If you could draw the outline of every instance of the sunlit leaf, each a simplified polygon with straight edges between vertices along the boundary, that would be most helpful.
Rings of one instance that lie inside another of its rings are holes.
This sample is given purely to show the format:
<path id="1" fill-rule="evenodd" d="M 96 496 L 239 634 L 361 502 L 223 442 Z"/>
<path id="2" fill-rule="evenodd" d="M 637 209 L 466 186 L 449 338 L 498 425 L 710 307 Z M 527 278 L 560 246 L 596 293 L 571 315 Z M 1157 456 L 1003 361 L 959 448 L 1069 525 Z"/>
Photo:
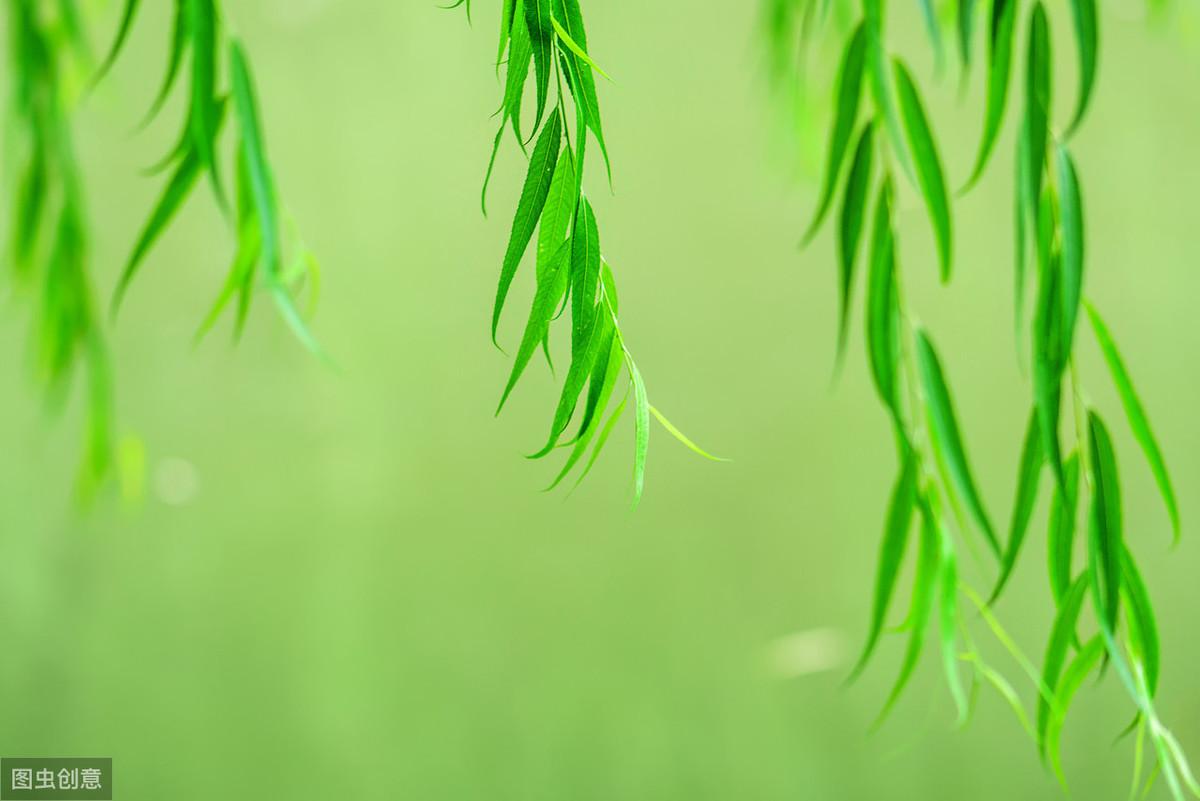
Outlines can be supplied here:
<path id="1" fill-rule="evenodd" d="M 644 382 L 635 363 L 630 359 L 627 363 L 633 386 L 635 405 L 635 448 L 634 471 L 634 508 L 640 502 L 644 491 L 645 471 L 650 431 L 649 427 L 650 407 Z"/>

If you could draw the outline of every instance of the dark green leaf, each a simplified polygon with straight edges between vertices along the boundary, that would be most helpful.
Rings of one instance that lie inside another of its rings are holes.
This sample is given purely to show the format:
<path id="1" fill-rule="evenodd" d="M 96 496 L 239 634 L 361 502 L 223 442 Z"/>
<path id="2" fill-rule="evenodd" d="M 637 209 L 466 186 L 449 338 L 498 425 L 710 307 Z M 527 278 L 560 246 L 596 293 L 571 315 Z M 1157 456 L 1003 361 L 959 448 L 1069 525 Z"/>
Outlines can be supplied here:
<path id="1" fill-rule="evenodd" d="M 992 8 L 987 101 L 982 139 L 971 176 L 963 190 L 965 191 L 975 184 L 985 169 L 999 132 L 1006 108 L 1011 70 L 1017 0 L 995 0 Z"/>
<path id="2" fill-rule="evenodd" d="M 192 40 L 193 73 L 189 121 L 193 146 L 198 154 L 202 168 L 208 171 L 218 200 L 224 205 L 224 195 L 216 153 L 217 119 L 219 104 L 216 91 L 217 73 L 217 11 L 213 0 L 188 0 L 188 30 Z"/>
<path id="3" fill-rule="evenodd" d="M 965 503 L 973 519 L 984 535 L 989 546 L 998 557 L 1002 551 L 970 470 L 949 390 L 944 378 L 942 368 L 932 344 L 923 330 L 918 330 L 916 337 L 917 360 L 934 446 L 943 456 L 950 480 L 958 495 Z"/>
<path id="4" fill-rule="evenodd" d="M 866 52 L 866 36 L 864 24 L 860 24 L 854 29 L 845 46 L 837 79 L 837 103 L 829 142 L 824 179 L 816 213 L 804 237 L 805 242 L 811 241 L 819 229 L 831 205 L 846 152 L 857 120 Z"/>
<path id="5" fill-rule="evenodd" d="M 917 0 L 929 40 L 934 52 L 935 71 L 940 73 L 944 62 L 944 47 L 942 41 L 940 25 L 933 0 Z"/>
<path id="6" fill-rule="evenodd" d="M 1104 356 L 1119 394 L 1131 428 L 1146 457 L 1167 509 L 1177 543 L 1181 529 L 1177 500 L 1161 450 L 1151 429 L 1147 415 L 1120 354 L 1107 326 L 1094 307 L 1088 304 L 1087 310 L 1098 343 Z"/>
<path id="7" fill-rule="evenodd" d="M 1079 486 L 1080 468 L 1078 454 L 1073 454 L 1065 464 L 1065 488 L 1055 483 L 1048 524 L 1048 570 L 1051 589 L 1056 605 L 1060 605 L 1070 585 Z"/>
<path id="8" fill-rule="evenodd" d="M 503 263 L 493 311 L 491 332 L 493 343 L 497 343 L 497 329 L 505 301 L 516 272 L 535 230 L 544 208 L 555 170 L 561 145 L 561 118 L 555 113 L 544 127 L 530 159 L 528 171 L 513 223 L 510 237 Z"/>
<path id="9" fill-rule="evenodd" d="M 168 98 L 178 76 L 185 52 L 189 46 L 190 38 L 188 30 L 186 0 L 175 0 L 175 6 L 170 48 L 167 68 L 160 88 L 147 114 L 140 125 L 148 125 L 157 115 Z"/>
<path id="10" fill-rule="evenodd" d="M 1084 262 L 1084 236 L 1083 209 L 1076 169 L 1065 146 L 1058 144 L 1056 150 L 1056 157 L 1060 212 L 1060 226 L 1062 257 L 1062 283 L 1061 297 L 1063 312 L 1061 336 L 1064 358 L 1071 352 L 1076 322 L 1078 317 L 1082 293 Z"/>
<path id="11" fill-rule="evenodd" d="M 1037 220 L 1036 205 L 1040 200 L 1049 135 L 1049 117 L 1051 106 L 1051 83 L 1052 57 L 1050 32 L 1044 7 L 1039 0 L 1035 4 L 1031 17 L 1027 56 L 1025 111 L 1026 134 L 1028 139 L 1026 174 L 1028 198 L 1034 205 L 1031 216 L 1035 224 Z"/>
<path id="12" fill-rule="evenodd" d="M 1064 367 L 1061 330 L 1062 326 L 1061 279 L 1057 256 L 1047 253 L 1042 259 L 1037 307 L 1034 318 L 1032 342 L 1033 376 L 1035 399 L 1042 438 L 1043 452 L 1060 487 L 1063 483 L 1062 458 L 1058 431 Z M 1049 215 L 1048 203 L 1042 206 L 1041 220 L 1045 221 Z"/>
<path id="13" fill-rule="evenodd" d="M 1030 415 L 1023 446 L 1016 494 L 1008 542 L 1004 554 L 1001 571 L 989 603 L 994 603 L 1000 596 L 1013 571 L 1037 500 L 1038 484 L 1044 462 L 1036 408 Z"/>
<path id="14" fill-rule="evenodd" d="M 524 9 L 532 49 L 536 86 L 536 114 L 533 131 L 539 128 L 546 109 L 551 73 L 553 65 L 554 35 L 551 23 L 551 0 L 527 0 Z"/>
<path id="15" fill-rule="evenodd" d="M 951 276 L 952 250 L 952 227 L 949 202 L 941 163 L 916 86 L 901 61 L 894 59 L 893 63 L 899 106 L 909 148 L 912 154 L 918 179 L 934 229 L 939 256 L 942 283 L 948 282 Z"/>
<path id="16" fill-rule="evenodd" d="M 1121 582 L 1121 559 L 1123 551 L 1122 508 L 1119 479 L 1114 451 L 1108 431 L 1100 417 L 1093 411 L 1088 411 L 1088 425 L 1092 495 L 1089 522 L 1089 561 L 1098 616 L 1110 631 L 1115 631 L 1118 617 Z"/>
<path id="17" fill-rule="evenodd" d="M 873 123 L 867 122 L 860 135 L 846 186 L 839 224 L 840 288 L 840 314 L 837 355 L 839 365 L 844 353 L 852 297 L 855 266 L 869 196 L 873 153 Z"/>
<path id="18" fill-rule="evenodd" d="M 1089 105 L 1095 81 L 1097 64 L 1097 54 L 1099 42 L 1097 10 L 1095 0 L 1070 0 L 1079 59 L 1079 96 L 1075 113 L 1067 133 L 1068 138 L 1072 135 L 1084 117 Z"/>
<path id="19" fill-rule="evenodd" d="M 1138 570 L 1132 554 L 1126 546 L 1122 554 L 1122 580 L 1128 604 L 1131 638 L 1144 665 L 1147 690 L 1151 698 L 1155 696 L 1158 684 L 1160 669 L 1160 646 L 1157 625 L 1153 608 L 1147 588 Z"/>
<path id="20" fill-rule="evenodd" d="M 897 355 L 898 304 L 896 294 L 894 241 L 891 226 L 891 180 L 886 178 L 880 189 L 875 209 L 869 266 L 866 322 L 868 355 L 876 388 L 884 403 L 898 420 L 898 409 L 895 370 Z"/>
<path id="21" fill-rule="evenodd" d="M 975 0 L 957 0 L 957 28 L 960 56 L 964 69 L 964 76 L 971 63 L 972 55 L 972 43 L 974 28 Z"/>
<path id="22" fill-rule="evenodd" d="M 902 465 L 900 474 L 893 489 L 882 540 L 880 545 L 871 618 L 867 639 L 861 655 L 847 681 L 853 681 L 866 666 L 881 635 L 906 548 L 917 496 L 917 466 L 915 456 L 910 453 Z"/>
<path id="23" fill-rule="evenodd" d="M 508 381 L 496 412 L 498 415 L 538 347 L 545 338 L 559 301 L 567 284 L 569 272 L 570 245 L 565 240 L 552 260 L 544 281 L 538 285 L 522 340 L 513 364 Z"/>

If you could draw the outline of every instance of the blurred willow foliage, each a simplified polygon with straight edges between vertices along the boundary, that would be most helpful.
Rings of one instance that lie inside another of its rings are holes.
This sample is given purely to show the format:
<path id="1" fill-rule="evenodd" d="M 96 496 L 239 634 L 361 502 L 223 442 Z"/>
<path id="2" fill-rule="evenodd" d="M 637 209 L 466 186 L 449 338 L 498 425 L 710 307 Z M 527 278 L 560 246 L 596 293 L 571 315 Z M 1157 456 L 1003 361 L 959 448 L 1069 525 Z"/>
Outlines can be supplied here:
<path id="1" fill-rule="evenodd" d="M 1100 313 L 1085 299 L 1086 231 L 1081 179 L 1071 152 L 1071 136 L 1085 120 L 1097 79 L 1100 47 L 1096 0 L 1075 0 L 1055 6 L 1053 17 L 1041 0 L 961 0 L 942 9 L 931 0 L 917 0 L 939 72 L 951 37 L 965 85 L 975 59 L 985 62 L 981 80 L 986 100 L 977 155 L 960 195 L 982 178 L 1011 106 L 1018 121 L 1014 195 L 1014 305 L 1018 346 L 1029 347 L 1032 378 L 1030 412 L 1007 539 L 1002 542 L 971 471 L 950 388 L 932 338 L 906 300 L 892 199 L 899 183 L 907 183 L 924 199 L 936 247 L 940 280 L 950 284 L 954 269 L 953 196 L 919 84 L 903 61 L 889 52 L 884 0 L 836 3 L 826 0 L 768 0 L 764 16 L 774 78 L 788 81 L 790 69 L 803 81 L 805 54 L 816 38 L 835 30 L 842 43 L 820 200 L 804 241 L 816 235 L 841 194 L 836 213 L 839 299 L 838 357 L 842 357 L 860 253 L 865 247 L 867 360 L 882 403 L 893 425 L 899 470 L 881 540 L 869 636 L 853 675 L 864 669 L 883 633 L 913 525 L 917 528 L 917 564 L 906 623 L 909 645 L 881 720 L 902 693 L 918 662 L 928 628 L 935 628 L 949 690 L 964 721 L 970 711 L 960 672 L 970 673 L 976 687 L 991 685 L 1008 701 L 1065 787 L 1058 742 L 1074 693 L 1088 676 L 1111 666 L 1135 707 L 1134 791 L 1141 789 L 1145 747 L 1149 745 L 1157 763 L 1146 784 L 1161 776 L 1175 799 L 1200 790 L 1177 741 L 1159 719 L 1154 703 L 1160 671 L 1160 645 L 1150 595 L 1124 531 L 1120 480 L 1112 441 L 1100 411 L 1090 406 L 1074 356 L 1081 317 L 1088 319 L 1133 433 L 1159 489 L 1176 540 L 1181 532 L 1178 505 L 1163 456 L 1126 365 Z M 1054 602 L 1052 631 L 1039 673 L 1018 650 L 993 613 L 1024 545 L 1044 474 L 1053 497 L 1046 539 L 1047 572 Z M 1037 700 L 1032 724 L 1009 680 L 985 663 L 973 643 L 969 619 L 958 607 L 965 598 L 1029 674 Z M 1078 81 L 1068 115 L 1056 118 L 1051 23 L 1070 25 L 1076 48 Z M 987 601 L 958 574 L 956 551 L 974 533 L 998 565 L 994 586 Z M 1085 635 L 1082 613 L 1090 598 L 1095 632 Z M 975 53 L 979 37 L 986 41 L 985 52 Z M 1086 529 L 1077 525 L 1082 506 Z"/>
<path id="2" fill-rule="evenodd" d="M 87 370 L 88 436 L 82 487 L 90 493 L 105 478 L 113 462 L 113 389 L 102 318 L 91 284 L 84 185 L 72 149 L 71 118 L 89 80 L 93 87 L 115 64 L 136 20 L 141 0 L 126 0 L 114 43 L 98 69 L 91 57 L 84 16 L 77 0 L 7 0 L 11 93 L 6 159 L 12 183 L 8 253 L 16 280 L 36 296 L 35 342 L 39 372 L 55 402 L 66 397 L 71 376 L 80 364 Z M 207 174 L 215 199 L 234 229 L 237 250 L 208 316 L 201 322 L 198 337 L 208 331 L 231 302 L 236 301 L 235 334 L 241 334 L 255 288 L 264 287 L 301 341 L 314 352 L 320 350 L 293 298 L 303 282 L 311 282 L 309 314 L 315 305 L 320 270 L 312 254 L 291 230 L 280 204 L 267 151 L 249 63 L 243 45 L 231 34 L 215 0 L 174 0 L 175 22 L 161 86 L 143 125 L 152 122 L 190 59 L 187 117 L 177 145 L 152 171 L 171 170 L 164 190 L 135 244 L 110 302 L 114 314 L 154 244 L 169 225 L 201 176 Z M 228 200 L 220 162 L 222 129 L 235 130 L 234 202 Z"/>

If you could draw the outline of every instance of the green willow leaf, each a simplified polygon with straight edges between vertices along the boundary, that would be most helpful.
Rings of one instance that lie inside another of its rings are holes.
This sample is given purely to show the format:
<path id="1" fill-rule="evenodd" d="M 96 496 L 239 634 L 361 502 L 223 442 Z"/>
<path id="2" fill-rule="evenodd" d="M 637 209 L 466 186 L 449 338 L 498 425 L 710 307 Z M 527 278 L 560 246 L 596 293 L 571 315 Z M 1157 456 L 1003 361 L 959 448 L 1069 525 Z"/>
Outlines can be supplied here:
<path id="1" fill-rule="evenodd" d="M 1060 487 L 1064 484 L 1061 448 L 1058 431 L 1061 407 L 1062 379 L 1064 368 L 1062 338 L 1061 272 L 1055 254 L 1046 254 L 1040 258 L 1041 264 L 1037 306 L 1034 316 L 1032 342 L 1033 377 L 1035 401 L 1041 431 L 1043 452 Z M 1049 202 L 1042 205 L 1041 218 L 1044 224 L 1049 217 Z M 1048 225 L 1042 224 L 1043 232 Z"/>
<path id="2" fill-rule="evenodd" d="M 974 28 L 975 0 L 957 0 L 957 28 L 960 57 L 964 70 L 964 75 L 969 68 L 972 60 L 972 43 Z"/>
<path id="3" fill-rule="evenodd" d="M 1131 634 L 1143 663 L 1148 694 L 1152 699 L 1157 692 L 1160 670 L 1160 645 L 1156 619 L 1148 591 L 1131 552 L 1126 546 L 1122 553 L 1121 569 L 1122 573 L 1122 584 L 1127 599 Z"/>
<path id="4" fill-rule="evenodd" d="M 650 407 L 644 382 L 639 371 L 632 359 L 627 359 L 627 365 L 632 380 L 635 405 L 635 448 L 634 471 L 634 509 L 639 504 L 644 491 L 645 469 L 648 450 L 650 430 L 649 425 Z"/>
<path id="5" fill-rule="evenodd" d="M 619 334 L 614 327 L 610 327 L 605 344 L 600 345 L 604 360 L 598 360 L 592 378 L 592 389 L 596 390 L 597 397 L 592 415 L 589 420 L 582 424 L 582 429 L 573 446 L 571 454 L 552 483 L 544 490 L 548 492 L 556 488 L 568 475 L 586 453 L 590 443 L 601 426 L 601 422 L 617 383 L 621 370 L 624 365 L 623 357 L 624 353 Z M 601 374 L 597 382 L 597 371 Z"/>
<path id="6" fill-rule="evenodd" d="M 274 181 L 265 148 L 252 75 L 241 42 L 234 38 L 229 45 L 230 72 L 232 92 L 244 156 L 262 236 L 263 261 L 269 278 L 276 279 L 281 271 L 282 250 L 280 240 L 280 230 Z"/>
<path id="7" fill-rule="evenodd" d="M 941 551 L 939 577 L 939 629 L 944 673 L 958 713 L 958 725 L 964 724 L 967 716 L 967 705 L 958 670 L 957 628 L 958 618 L 957 596 L 958 578 L 956 558 L 952 538 L 943 525 L 940 529 L 940 547 Z"/>
<path id="8" fill-rule="evenodd" d="M 908 71 L 899 59 L 892 59 L 900 111 L 909 148 L 912 153 L 918 179 L 933 226 L 939 255 L 940 272 L 943 283 L 950 281 L 952 262 L 952 226 L 948 196 L 939 155 L 916 87 Z"/>
<path id="9" fill-rule="evenodd" d="M 681 444 L 696 455 L 713 462 L 728 462 L 732 460 L 714 455 L 702 449 L 673 424 L 655 407 L 651 405 L 649 410 L 652 415 L 667 432 Z"/>
<path id="10" fill-rule="evenodd" d="M 1132 431 L 1144 453 L 1163 499 L 1172 525 L 1175 542 L 1179 541 L 1181 530 L 1177 499 L 1161 450 L 1151 428 L 1146 412 L 1111 334 L 1103 319 L 1091 304 L 1087 304 L 1086 309 L 1094 332 L 1121 400 Z"/>
<path id="11" fill-rule="evenodd" d="M 962 191 L 968 191 L 983 174 L 997 138 L 1006 109 L 1012 64 L 1012 56 L 1017 0 L 995 0 L 992 9 L 987 101 L 983 134 L 971 176 Z"/>
<path id="12" fill-rule="evenodd" d="M 1056 146 L 1056 159 L 1059 195 L 1062 266 L 1062 287 L 1061 296 L 1063 307 L 1062 330 L 1062 348 L 1064 355 L 1071 353 L 1074 334 L 1082 297 L 1084 262 L 1084 223 L 1082 202 L 1077 173 L 1069 152 L 1061 143 Z"/>
<path id="13" fill-rule="evenodd" d="M 1080 468 L 1078 454 L 1072 454 L 1065 464 L 1065 487 L 1055 484 L 1049 516 L 1048 529 L 1048 550 L 1047 557 L 1049 581 L 1056 606 L 1060 606 L 1070 586 L 1079 489 Z"/>
<path id="14" fill-rule="evenodd" d="M 491 332 L 493 344 L 497 344 L 497 330 L 507 295 L 520 263 L 531 240 L 547 199 L 555 170 L 562 142 L 560 117 L 555 113 L 544 127 L 530 159 L 528 171 L 512 226 L 511 234 L 503 262 L 499 283 L 493 309 Z"/>
<path id="15" fill-rule="evenodd" d="M 188 28 L 192 41 L 192 87 L 189 120 L 193 145 L 199 156 L 201 165 L 209 173 L 215 194 L 223 206 L 224 195 L 216 151 L 218 100 L 216 86 L 217 79 L 218 25 L 217 10 L 213 0 L 188 0 Z"/>
<path id="16" fill-rule="evenodd" d="M 524 333 L 507 382 L 496 412 L 499 415 L 527 365 L 546 336 L 560 299 L 566 287 L 569 271 L 570 244 L 564 240 L 553 260 L 545 280 L 538 285 Z"/>
<path id="17" fill-rule="evenodd" d="M 1042 683 L 1046 691 L 1056 700 L 1060 676 L 1068 652 L 1075 639 L 1076 627 L 1091 578 L 1087 571 L 1074 580 L 1059 609 L 1047 646 L 1043 662 Z M 1039 693 L 1037 704 L 1037 730 L 1039 752 L 1046 755 L 1046 736 L 1052 713 L 1051 701 Z"/>
<path id="18" fill-rule="evenodd" d="M 262 248 L 261 230 L 257 216 L 244 152 L 239 151 L 237 159 L 237 195 L 238 243 L 233 263 L 228 273 L 225 285 L 209 313 L 197 331 L 195 338 L 197 342 L 203 339 L 216 323 L 230 301 L 236 296 L 239 300 L 234 330 L 235 340 L 239 339 L 247 319 L 255 269 L 261 256 Z"/>
<path id="19" fill-rule="evenodd" d="M 191 192 L 202 169 L 199 157 L 194 150 L 189 150 L 170 179 L 163 193 L 145 225 L 120 277 L 111 302 L 110 314 L 115 318 L 131 282 L 152 247 L 165 230 Z"/>
<path id="20" fill-rule="evenodd" d="M 1015 176 L 1014 199 L 1014 321 L 1018 353 L 1021 353 L 1022 339 L 1021 333 L 1024 326 L 1028 240 L 1027 221 L 1032 215 L 1033 199 L 1028 195 L 1031 184 L 1028 175 L 1030 164 L 1029 148 L 1031 148 L 1027 120 L 1023 119 L 1018 131 L 1016 147 L 1014 172 Z"/>
<path id="21" fill-rule="evenodd" d="M 568 67 L 568 84 L 586 128 L 591 131 L 599 145 L 610 185 L 612 181 L 612 172 L 600 114 L 600 110 L 592 67 L 568 49 L 562 54 Z M 554 0 L 555 15 L 565 29 L 570 39 L 586 53 L 588 49 L 588 40 L 580 7 L 579 0 Z M 582 144 L 576 158 L 582 176 Z M 584 139 L 582 126 L 579 131 L 580 141 Z"/>
<path id="22" fill-rule="evenodd" d="M 1119 479 L 1114 451 L 1108 431 L 1100 417 L 1093 411 L 1088 411 L 1088 427 L 1092 497 L 1089 521 L 1089 560 L 1098 615 L 1110 631 L 1115 631 L 1118 617 L 1121 582 L 1121 561 L 1123 550 L 1122 511 Z"/>
<path id="23" fill-rule="evenodd" d="M 119 23 L 118 30 L 108 54 L 93 78 L 93 85 L 97 84 L 106 76 L 113 66 L 121 53 L 127 40 L 140 5 L 140 0 L 125 0 L 121 18 Z"/>
<path id="24" fill-rule="evenodd" d="M 898 302 L 896 292 L 894 241 L 891 225 L 891 205 L 892 191 L 890 179 L 885 179 L 880 189 L 875 209 L 869 263 L 866 323 L 866 340 L 872 375 L 878 394 L 897 421 L 899 416 L 895 374 L 898 350 Z"/>
<path id="25" fill-rule="evenodd" d="M 1094 87 L 1097 68 L 1099 40 L 1097 7 L 1095 0 L 1070 0 L 1074 28 L 1078 49 L 1079 71 L 1079 95 L 1075 113 L 1067 132 L 1068 139 L 1075 131 L 1087 113 Z"/>
<path id="26" fill-rule="evenodd" d="M 590 455 L 587 463 L 576 480 L 573 488 L 577 488 L 591 471 L 604 448 L 612 432 L 621 418 L 627 406 L 629 393 L 627 392 L 602 428 Z"/>
<path id="27" fill-rule="evenodd" d="M 1045 733 L 1045 751 L 1054 772 L 1065 791 L 1069 791 L 1061 763 L 1060 739 L 1067 711 L 1075 695 L 1087 678 L 1100 664 L 1105 652 L 1104 641 L 1099 635 L 1090 640 L 1082 647 L 1069 664 L 1058 682 L 1055 699 L 1058 710 L 1049 720 Z"/>
<path id="28" fill-rule="evenodd" d="M 533 50 L 528 27 L 525 21 L 524 0 L 517 0 L 515 8 L 517 15 L 512 26 L 511 43 L 505 79 L 505 89 L 499 112 L 501 121 L 494 140 L 481 193 L 481 211 L 487 217 L 487 193 L 504 133 L 510 122 L 519 146 L 524 149 L 525 143 L 521 131 L 521 112 L 525 86 L 533 57 Z"/>
<path id="29" fill-rule="evenodd" d="M 589 67 L 608 81 L 613 79 L 597 64 L 591 58 L 584 48 L 576 42 L 558 20 L 552 17 L 551 20 L 554 30 L 561 42 L 573 53 Z"/>
<path id="30" fill-rule="evenodd" d="M 944 61 L 944 46 L 942 41 L 941 30 L 933 0 L 918 0 L 921 14 L 934 55 L 935 72 L 941 72 Z"/>
<path id="31" fill-rule="evenodd" d="M 1036 225 L 1038 217 L 1036 209 L 1040 201 L 1049 135 L 1049 117 L 1051 105 L 1052 52 L 1048 21 L 1043 3 L 1039 0 L 1035 3 L 1031 18 L 1027 55 L 1025 96 L 1025 133 L 1028 139 L 1026 174 L 1028 198 L 1031 203 L 1031 218 Z"/>
<path id="32" fill-rule="evenodd" d="M 845 349 L 852 296 L 855 267 L 868 201 L 873 157 L 873 124 L 868 121 L 859 137 L 846 186 L 839 220 L 840 296 L 837 360 L 840 366 Z"/>
<path id="33" fill-rule="evenodd" d="M 517 0 L 502 0 L 501 12 L 502 11 L 499 42 L 497 53 L 497 71 L 501 62 L 502 62 L 510 40 L 514 16 L 516 12 Z"/>
<path id="34" fill-rule="evenodd" d="M 551 23 L 551 0 L 527 0 L 524 7 L 533 55 L 536 87 L 536 113 L 533 131 L 538 129 L 545 114 L 553 64 L 554 34 Z"/>
<path id="35" fill-rule="evenodd" d="M 1008 542 L 1003 557 L 1001 571 L 989 603 L 993 603 L 999 598 L 1011 575 L 1023 544 L 1037 499 L 1038 484 L 1044 462 L 1037 412 L 1036 408 L 1030 415 L 1021 456 L 1017 487 Z"/>
<path id="36" fill-rule="evenodd" d="M 1001 549 L 970 470 L 949 390 L 945 381 L 942 368 L 932 344 L 923 329 L 916 332 L 917 361 L 935 448 L 943 455 L 950 479 L 958 495 L 965 503 L 974 521 L 984 535 L 989 546 L 996 555 L 1000 557 Z"/>
<path id="37" fill-rule="evenodd" d="M 916 506 L 918 473 L 915 456 L 910 452 L 902 465 L 900 474 L 893 489 L 879 551 L 871 618 L 865 646 L 847 681 L 853 682 L 865 668 L 881 636 L 906 549 L 913 515 Z"/>
<path id="38" fill-rule="evenodd" d="M 190 37 L 188 27 L 188 14 L 186 6 L 187 0 L 175 0 L 170 49 L 168 55 L 168 62 L 162 83 L 149 109 L 139 126 L 146 127 L 160 112 L 177 80 L 185 53 L 190 45 Z"/>
<path id="39" fill-rule="evenodd" d="M 575 173 L 574 162 L 569 148 L 562 148 L 540 219 L 536 249 L 536 269 L 540 285 L 557 250 L 567 238 L 575 213 L 578 196 L 575 192 Z"/>
<path id="40" fill-rule="evenodd" d="M 884 706 L 872 727 L 877 728 L 884 722 L 910 680 L 919 661 L 934 603 L 940 570 L 940 554 L 939 523 L 927 499 L 921 499 L 921 525 L 920 544 L 908 618 L 909 626 L 909 640 L 898 676 Z"/>
<path id="41" fill-rule="evenodd" d="M 825 175 L 816 213 L 804 236 L 804 242 L 808 243 L 815 236 L 831 206 L 839 175 L 858 115 L 867 44 L 864 24 L 860 23 L 851 34 L 845 46 L 837 79 L 837 101 L 834 119 L 830 135 Z"/>

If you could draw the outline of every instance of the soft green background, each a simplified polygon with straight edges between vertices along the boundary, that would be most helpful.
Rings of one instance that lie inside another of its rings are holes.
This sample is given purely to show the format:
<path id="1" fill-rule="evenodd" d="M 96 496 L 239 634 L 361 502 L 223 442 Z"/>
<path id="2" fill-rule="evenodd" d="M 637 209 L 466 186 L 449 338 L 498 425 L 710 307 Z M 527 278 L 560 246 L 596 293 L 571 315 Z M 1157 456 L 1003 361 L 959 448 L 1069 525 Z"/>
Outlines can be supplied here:
<path id="1" fill-rule="evenodd" d="M 546 371 L 534 369 L 499 422 L 491 414 L 509 364 L 487 341 L 488 310 L 523 163 L 506 145 L 492 193 L 493 218 L 480 218 L 477 194 L 493 126 L 495 5 L 477 0 L 475 25 L 424 0 L 234 0 L 225 4 L 253 54 L 280 185 L 326 271 L 317 331 L 344 369 L 334 374 L 303 353 L 264 303 L 238 349 L 219 336 L 193 350 L 190 336 L 219 284 L 233 246 L 206 193 L 198 193 L 131 291 L 115 334 L 122 423 L 147 441 L 147 493 L 137 509 L 109 500 L 82 515 L 69 497 L 78 453 L 76 410 L 50 420 L 29 384 L 24 302 L 4 300 L 0 427 L 0 754 L 113 756 L 121 799 L 298 798 L 530 801 L 537 799 L 1055 799 L 1061 796 L 1005 705 L 987 692 L 970 727 L 957 732 L 933 654 L 887 727 L 869 736 L 902 646 L 891 638 L 864 680 L 848 691 L 840 685 L 861 636 L 893 457 L 863 365 L 858 320 L 843 383 L 830 391 L 834 296 L 831 236 L 801 256 L 796 245 L 814 190 L 764 87 L 753 3 L 586 2 L 594 54 L 617 80 L 601 89 L 615 172 L 615 194 L 593 181 L 605 252 L 619 274 L 626 331 L 656 403 L 705 446 L 736 460 L 723 466 L 700 461 L 655 430 L 645 503 L 629 512 L 631 432 L 623 429 L 592 479 L 571 499 L 538 493 L 554 467 L 521 459 L 542 437 L 553 399 Z M 1147 26 L 1133 1 L 1105 5 L 1101 87 L 1076 144 L 1091 227 L 1088 287 L 1122 343 L 1163 440 L 1185 511 L 1185 541 L 1171 553 L 1166 521 L 1090 340 L 1083 340 L 1081 367 L 1090 391 L 1119 436 L 1130 537 L 1152 582 L 1166 653 L 1160 708 L 1193 755 L 1200 755 L 1200 648 L 1196 640 L 1200 451 L 1195 188 L 1200 182 L 1200 56 L 1180 26 Z M 913 300 L 941 348 L 985 494 L 997 517 L 1007 519 L 1029 389 L 1018 369 L 1011 332 L 1011 123 L 992 173 L 958 208 L 957 280 L 949 290 L 934 286 L 929 232 L 917 197 L 903 196 L 903 263 L 919 287 Z M 173 139 L 178 105 L 148 135 L 128 135 L 161 74 L 168 4 L 149 2 L 126 59 L 82 112 L 77 138 L 89 173 L 98 284 L 107 291 L 159 187 L 136 174 Z M 1080 799 L 1125 797 L 1131 745 L 1112 743 L 1131 712 L 1113 679 L 1085 687 L 1068 724 L 1065 762 Z M 1038 662 L 1049 615 L 1039 527 L 999 613 Z M 928 93 L 950 176 L 965 177 L 981 119 L 978 76 L 960 103 L 952 74 Z M 914 10 L 896 9 L 901 46 L 923 78 L 932 71 Z M 1074 99 L 1067 7 L 1053 3 L 1062 77 L 1058 119 Z M 1030 685 L 977 626 L 989 654 L 1031 700 Z M 513 344 L 528 290 L 526 276 L 502 335 Z"/>

